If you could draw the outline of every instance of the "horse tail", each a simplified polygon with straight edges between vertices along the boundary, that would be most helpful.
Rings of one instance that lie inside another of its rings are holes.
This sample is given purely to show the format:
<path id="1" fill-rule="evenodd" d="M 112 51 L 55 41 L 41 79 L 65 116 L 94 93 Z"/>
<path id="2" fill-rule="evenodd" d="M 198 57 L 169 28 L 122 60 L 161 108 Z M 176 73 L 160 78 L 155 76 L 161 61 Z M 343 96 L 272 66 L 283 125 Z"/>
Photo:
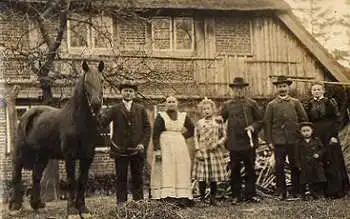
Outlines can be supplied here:
<path id="1" fill-rule="evenodd" d="M 19 123 L 17 127 L 16 144 L 15 144 L 13 161 L 15 165 L 17 161 L 19 163 L 23 166 L 24 169 L 31 170 L 33 169 L 33 165 L 35 162 L 36 154 L 34 149 L 30 143 L 28 143 L 28 134 L 32 128 L 34 119 L 43 111 L 37 110 L 35 108 L 26 112 L 21 118 Z"/>

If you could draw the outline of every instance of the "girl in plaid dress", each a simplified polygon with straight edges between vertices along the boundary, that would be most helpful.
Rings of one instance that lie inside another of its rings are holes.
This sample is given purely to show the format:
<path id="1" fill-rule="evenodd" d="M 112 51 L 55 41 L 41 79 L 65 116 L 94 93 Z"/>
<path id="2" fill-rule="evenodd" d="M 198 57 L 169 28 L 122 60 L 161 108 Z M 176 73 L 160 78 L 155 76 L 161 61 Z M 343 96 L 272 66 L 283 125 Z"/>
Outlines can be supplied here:
<path id="1" fill-rule="evenodd" d="M 205 198 L 206 183 L 210 181 L 210 204 L 215 205 L 216 188 L 217 182 L 225 181 L 226 177 L 224 155 L 225 147 L 224 149 L 225 135 L 223 119 L 214 116 L 215 108 L 215 103 L 211 100 L 206 98 L 199 103 L 199 108 L 204 117 L 197 122 L 194 135 L 195 139 L 195 156 L 193 169 L 192 173 L 193 177 L 199 181 L 199 188 L 202 202 Z"/>

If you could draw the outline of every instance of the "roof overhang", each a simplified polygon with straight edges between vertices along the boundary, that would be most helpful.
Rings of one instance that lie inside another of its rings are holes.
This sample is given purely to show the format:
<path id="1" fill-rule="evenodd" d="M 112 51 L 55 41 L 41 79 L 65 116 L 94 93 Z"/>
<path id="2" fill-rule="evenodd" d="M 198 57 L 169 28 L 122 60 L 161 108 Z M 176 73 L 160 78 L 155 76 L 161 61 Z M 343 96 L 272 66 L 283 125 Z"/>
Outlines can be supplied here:
<path id="1" fill-rule="evenodd" d="M 330 53 L 310 34 L 300 22 L 298 18 L 291 12 L 283 13 L 276 14 L 279 18 L 286 26 L 298 39 L 307 49 L 332 75 L 336 80 L 342 82 L 346 82 L 350 81 L 349 77 L 346 74 L 344 67 L 340 65 Z"/>

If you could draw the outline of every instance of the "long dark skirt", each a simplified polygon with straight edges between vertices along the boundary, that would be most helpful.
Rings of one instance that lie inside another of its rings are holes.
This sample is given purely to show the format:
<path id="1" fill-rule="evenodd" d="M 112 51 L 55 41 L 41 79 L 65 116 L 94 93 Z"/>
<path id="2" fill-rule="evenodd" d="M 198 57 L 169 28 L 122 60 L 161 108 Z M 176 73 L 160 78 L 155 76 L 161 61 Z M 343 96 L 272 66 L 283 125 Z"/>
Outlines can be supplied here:
<path id="1" fill-rule="evenodd" d="M 333 197 L 335 198 L 344 196 L 347 191 L 350 187 L 348 175 L 346 169 L 345 163 L 340 144 L 331 144 L 327 146 L 325 161 L 325 171 L 327 182 L 325 191 L 325 195 L 329 197 Z"/>

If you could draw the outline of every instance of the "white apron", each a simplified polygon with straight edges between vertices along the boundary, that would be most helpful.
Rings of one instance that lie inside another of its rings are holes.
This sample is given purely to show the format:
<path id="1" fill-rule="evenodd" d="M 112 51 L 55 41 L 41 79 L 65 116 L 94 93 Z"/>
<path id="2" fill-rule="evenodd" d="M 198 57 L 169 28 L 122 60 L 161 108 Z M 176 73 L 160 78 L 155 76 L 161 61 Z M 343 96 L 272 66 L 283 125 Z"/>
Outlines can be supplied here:
<path id="1" fill-rule="evenodd" d="M 159 112 L 164 121 L 166 131 L 162 132 L 160 136 L 161 160 L 156 160 L 154 154 L 152 161 L 151 184 L 151 195 L 152 199 L 159 199 L 168 197 L 179 198 L 187 198 L 192 199 L 191 170 L 191 161 L 187 145 L 182 133 L 186 116 L 185 112 L 179 112 L 177 120 L 171 120 L 166 112 Z"/>

